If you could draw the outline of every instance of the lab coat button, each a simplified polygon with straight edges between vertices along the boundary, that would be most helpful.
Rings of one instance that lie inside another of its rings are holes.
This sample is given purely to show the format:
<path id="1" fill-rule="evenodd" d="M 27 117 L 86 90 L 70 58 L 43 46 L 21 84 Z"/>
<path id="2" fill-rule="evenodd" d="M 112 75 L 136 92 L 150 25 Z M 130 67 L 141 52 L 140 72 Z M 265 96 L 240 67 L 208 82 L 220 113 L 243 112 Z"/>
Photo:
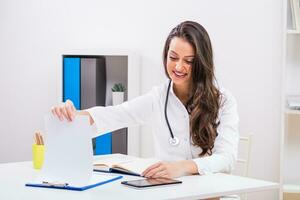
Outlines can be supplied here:
<path id="1" fill-rule="evenodd" d="M 184 141 L 187 141 L 187 138 L 185 136 Z"/>

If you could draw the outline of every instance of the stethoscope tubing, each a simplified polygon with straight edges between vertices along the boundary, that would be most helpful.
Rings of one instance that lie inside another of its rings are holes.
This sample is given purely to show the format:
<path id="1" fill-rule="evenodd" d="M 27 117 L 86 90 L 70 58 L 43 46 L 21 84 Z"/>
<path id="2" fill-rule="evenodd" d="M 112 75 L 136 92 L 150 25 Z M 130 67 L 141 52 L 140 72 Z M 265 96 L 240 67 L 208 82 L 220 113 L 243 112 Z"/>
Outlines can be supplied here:
<path id="1" fill-rule="evenodd" d="M 170 134 L 172 139 L 174 139 L 174 135 L 171 128 L 168 118 L 167 113 L 167 107 L 169 95 L 171 85 L 171 81 L 170 79 L 169 83 L 166 96 L 165 103 L 164 112 L 165 118 Z"/>
<path id="2" fill-rule="evenodd" d="M 170 134 L 171 138 L 170 136 L 169 142 L 171 146 L 177 146 L 179 143 L 179 139 L 175 136 L 174 135 L 169 122 L 167 114 L 167 107 L 168 101 L 170 90 L 171 84 L 171 80 L 170 80 L 167 91 L 166 97 L 164 110 L 165 118 Z"/>

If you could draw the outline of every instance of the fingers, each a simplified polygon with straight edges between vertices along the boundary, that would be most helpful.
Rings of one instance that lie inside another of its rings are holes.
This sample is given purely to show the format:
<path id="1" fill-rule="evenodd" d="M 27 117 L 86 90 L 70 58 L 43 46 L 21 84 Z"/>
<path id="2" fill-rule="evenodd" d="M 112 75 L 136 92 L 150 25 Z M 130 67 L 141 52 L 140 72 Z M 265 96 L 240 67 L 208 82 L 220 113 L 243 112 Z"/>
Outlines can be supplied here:
<path id="1" fill-rule="evenodd" d="M 165 167 L 161 165 L 159 167 L 155 168 L 148 172 L 145 176 L 147 177 L 151 177 L 152 178 L 158 174 L 159 173 L 161 173 L 167 169 L 163 168 Z"/>
<path id="2" fill-rule="evenodd" d="M 56 116 L 62 121 L 65 119 L 67 119 L 69 121 L 73 121 L 75 117 L 76 111 L 76 109 L 73 104 L 72 101 L 68 100 L 65 103 L 60 106 L 56 106 L 51 108 L 51 112 Z"/>
<path id="3" fill-rule="evenodd" d="M 62 121 L 63 119 L 62 112 L 61 114 L 60 107 L 52 107 L 51 112 L 52 110 L 52 113 L 56 116 Z"/>
<path id="4" fill-rule="evenodd" d="M 72 102 L 73 101 L 67 100 L 65 104 L 65 107 L 66 113 L 70 121 L 73 121 L 75 116 L 76 110 Z"/>
<path id="5" fill-rule="evenodd" d="M 156 177 L 165 176 L 167 173 L 167 169 L 165 165 L 166 164 L 158 163 L 158 165 L 153 166 L 149 171 L 144 174 L 145 177 L 158 178 Z"/>
<path id="6" fill-rule="evenodd" d="M 151 176 L 151 178 L 170 178 L 168 173 L 167 170 L 163 170 L 161 171 L 160 171 Z"/>
<path id="7" fill-rule="evenodd" d="M 144 175 L 148 174 L 148 172 L 157 167 L 161 165 L 161 162 L 157 162 L 159 163 L 156 163 L 148 167 L 142 174 L 142 176 L 146 176 Z"/>
<path id="8" fill-rule="evenodd" d="M 64 105 L 60 107 L 60 110 L 64 118 L 65 118 L 69 121 L 71 121 L 71 119 L 67 110 L 66 105 Z"/>
<path id="9" fill-rule="evenodd" d="M 66 102 L 66 103 L 68 106 L 68 108 L 69 106 L 72 111 L 76 111 L 76 109 L 73 103 L 73 102 L 68 99 Z"/>

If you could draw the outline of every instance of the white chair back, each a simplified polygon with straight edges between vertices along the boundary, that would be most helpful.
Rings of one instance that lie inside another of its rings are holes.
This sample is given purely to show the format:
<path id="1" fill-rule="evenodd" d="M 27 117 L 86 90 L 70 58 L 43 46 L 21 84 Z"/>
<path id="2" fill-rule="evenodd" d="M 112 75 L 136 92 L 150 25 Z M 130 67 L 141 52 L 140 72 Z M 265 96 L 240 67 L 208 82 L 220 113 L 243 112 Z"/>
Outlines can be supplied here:
<path id="1" fill-rule="evenodd" d="M 245 176 L 246 178 L 249 174 L 249 167 L 251 150 L 252 144 L 252 140 L 253 134 L 250 134 L 246 136 L 241 136 L 239 140 L 239 147 L 238 156 L 236 164 L 236 168 L 233 173 L 234 174 L 236 174 L 240 176 Z"/>
<path id="2" fill-rule="evenodd" d="M 248 134 L 250 135 L 242 136 L 240 137 L 239 142 L 239 148 L 237 161 L 235 167 L 235 168 L 232 173 L 232 174 L 236 175 L 243 176 L 247 177 L 249 175 L 250 157 L 251 153 L 252 141 L 253 134 Z M 242 200 L 247 200 L 247 195 L 245 194 L 241 195 L 240 196 Z"/>

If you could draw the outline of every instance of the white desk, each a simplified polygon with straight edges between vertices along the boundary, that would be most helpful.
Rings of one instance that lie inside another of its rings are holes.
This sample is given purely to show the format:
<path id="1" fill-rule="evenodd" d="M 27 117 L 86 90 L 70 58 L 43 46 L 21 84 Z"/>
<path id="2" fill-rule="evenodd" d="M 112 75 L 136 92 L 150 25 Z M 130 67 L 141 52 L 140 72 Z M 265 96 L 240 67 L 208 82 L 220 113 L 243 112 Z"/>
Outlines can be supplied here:
<path id="1" fill-rule="evenodd" d="M 121 179 L 104 185 L 81 192 L 75 191 L 53 189 L 39 188 L 25 187 L 25 183 L 27 182 L 37 175 L 38 171 L 33 169 L 32 162 L 20 162 L 14 163 L 0 164 L 0 200 L 16 200 L 25 199 L 32 200 L 36 199 L 41 200 L 61 200 L 59 199 L 65 200 L 69 199 L 76 200 L 83 200 L 116 199 L 177 199 L 199 199 L 215 197 L 224 195 L 244 193 L 261 191 L 265 190 L 278 189 L 279 185 L 276 183 L 224 174 L 216 174 L 201 176 L 189 176 L 178 178 L 184 182 L 179 185 L 169 186 L 139 190 L 126 187 L 120 184 L 121 181 L 133 179 L 137 179 L 139 177 L 129 176 L 125 176 Z"/>

